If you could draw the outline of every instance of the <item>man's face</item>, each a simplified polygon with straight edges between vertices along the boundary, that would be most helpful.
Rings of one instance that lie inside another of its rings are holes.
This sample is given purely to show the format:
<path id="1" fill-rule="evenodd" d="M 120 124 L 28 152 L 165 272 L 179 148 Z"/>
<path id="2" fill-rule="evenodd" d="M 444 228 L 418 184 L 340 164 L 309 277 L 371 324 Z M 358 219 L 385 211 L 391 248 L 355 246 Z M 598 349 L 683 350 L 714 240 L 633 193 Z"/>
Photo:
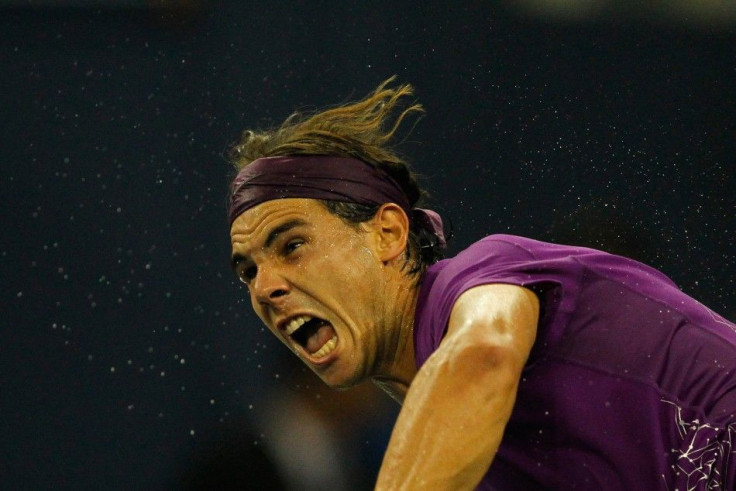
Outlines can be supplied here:
<path id="1" fill-rule="evenodd" d="M 351 226 L 332 214 L 319 201 L 308 199 L 280 199 L 265 202 L 244 212 L 236 219 L 231 228 L 234 270 L 247 286 L 254 310 L 270 330 L 331 387 L 350 387 L 370 376 L 377 365 L 381 344 L 380 319 L 385 310 L 382 285 L 383 265 L 376 255 L 370 225 Z"/>

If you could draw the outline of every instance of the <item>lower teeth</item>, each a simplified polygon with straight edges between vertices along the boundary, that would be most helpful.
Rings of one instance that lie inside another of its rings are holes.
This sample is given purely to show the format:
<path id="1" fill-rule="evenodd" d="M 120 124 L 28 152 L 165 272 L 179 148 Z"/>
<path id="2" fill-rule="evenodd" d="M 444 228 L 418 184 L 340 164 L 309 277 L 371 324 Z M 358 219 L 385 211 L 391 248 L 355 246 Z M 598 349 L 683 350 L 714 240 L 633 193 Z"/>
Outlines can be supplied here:
<path id="1" fill-rule="evenodd" d="M 325 356 L 334 350 L 337 343 L 337 337 L 333 336 L 330 340 L 325 343 L 319 350 L 312 355 L 313 357 L 320 358 Z"/>

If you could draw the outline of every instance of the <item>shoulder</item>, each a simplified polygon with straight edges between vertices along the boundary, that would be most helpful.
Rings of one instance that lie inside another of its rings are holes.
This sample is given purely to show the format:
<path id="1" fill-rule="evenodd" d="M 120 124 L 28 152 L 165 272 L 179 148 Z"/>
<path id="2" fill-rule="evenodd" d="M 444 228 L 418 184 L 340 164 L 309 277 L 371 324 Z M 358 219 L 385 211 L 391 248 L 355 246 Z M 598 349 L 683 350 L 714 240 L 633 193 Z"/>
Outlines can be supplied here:
<path id="1" fill-rule="evenodd" d="M 466 282 L 482 275 L 504 271 L 513 265 L 517 265 L 534 260 L 535 256 L 533 249 L 529 247 L 534 241 L 520 237 L 508 235 L 490 235 L 472 244 L 453 257 L 440 262 L 434 267 L 430 267 L 428 275 L 432 284 L 432 289 L 435 293 L 444 292 L 448 294 L 457 293 L 455 290 Z"/>
<path id="2" fill-rule="evenodd" d="M 472 244 L 452 258 L 441 262 L 434 268 L 430 268 L 428 276 L 433 304 L 444 301 L 454 302 L 463 291 L 480 285 L 497 283 L 524 286 L 528 286 L 536 282 L 547 280 L 550 275 L 545 273 L 554 265 L 553 259 L 565 254 L 564 247 L 523 237 L 503 234 L 495 234 L 486 237 Z"/>
<path id="3" fill-rule="evenodd" d="M 503 261 L 527 259 L 533 259 L 535 256 L 535 249 L 544 243 L 523 237 L 503 234 L 493 234 L 485 237 L 475 242 L 459 253 L 454 259 L 462 261 L 475 260 L 481 258 L 486 260 L 493 259 L 496 261 Z"/>
<path id="4" fill-rule="evenodd" d="M 527 247 L 529 239 L 508 235 L 490 235 L 472 244 L 460 252 L 454 257 L 441 261 L 429 268 L 423 282 L 422 291 L 428 298 L 430 305 L 440 305 L 451 306 L 462 292 L 479 284 L 488 283 L 508 283 L 501 280 L 502 272 L 510 269 L 510 265 L 523 263 L 534 259 L 534 255 Z"/>
<path id="5" fill-rule="evenodd" d="M 535 258 L 528 248 L 524 238 L 507 235 L 491 235 L 476 242 L 452 258 L 441 261 L 428 269 L 422 281 L 414 326 L 415 346 L 418 366 L 422 364 L 431 353 L 438 347 L 446 332 L 451 314 L 460 296 L 467 292 L 483 285 L 518 284 L 524 280 L 515 277 L 516 273 L 513 265 L 531 261 Z M 486 303 L 491 304 L 489 290 L 481 289 L 468 294 L 461 306 L 474 304 L 473 299 L 487 296 Z M 458 315 L 466 316 L 469 312 L 457 309 Z"/>
<path id="6" fill-rule="evenodd" d="M 553 316 L 561 326 L 574 307 L 578 283 L 584 269 L 577 257 L 598 251 L 548 243 L 514 235 L 496 234 L 486 237 L 474 243 L 455 256 L 430 267 L 421 288 L 419 304 L 415 321 L 415 339 L 419 363 L 438 346 L 445 335 L 452 311 L 465 312 L 462 302 L 456 307 L 461 296 L 468 292 L 467 304 L 478 304 L 476 295 L 489 296 L 484 302 L 488 307 L 504 305 L 490 293 L 500 292 L 502 284 L 508 287 L 505 291 L 514 291 L 520 298 L 532 293 L 529 289 L 549 291 L 556 291 L 556 297 L 545 296 L 545 303 L 560 301 L 560 309 L 545 304 L 545 311 L 554 313 L 558 311 L 565 315 Z M 478 291 L 470 291 L 481 287 Z"/>

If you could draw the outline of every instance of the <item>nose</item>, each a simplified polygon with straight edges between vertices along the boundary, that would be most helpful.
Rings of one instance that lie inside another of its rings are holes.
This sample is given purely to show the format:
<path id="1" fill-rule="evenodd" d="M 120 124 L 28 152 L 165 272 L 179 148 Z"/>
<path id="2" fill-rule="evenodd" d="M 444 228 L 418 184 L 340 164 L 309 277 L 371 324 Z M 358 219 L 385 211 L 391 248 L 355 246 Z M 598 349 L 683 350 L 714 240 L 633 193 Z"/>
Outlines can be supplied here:
<path id="1" fill-rule="evenodd" d="M 252 287 L 252 291 L 258 303 L 262 305 L 269 305 L 274 306 L 284 299 L 288 293 L 290 288 L 286 279 L 273 268 L 266 265 L 260 265 L 258 269 L 256 276 L 253 281 Z"/>

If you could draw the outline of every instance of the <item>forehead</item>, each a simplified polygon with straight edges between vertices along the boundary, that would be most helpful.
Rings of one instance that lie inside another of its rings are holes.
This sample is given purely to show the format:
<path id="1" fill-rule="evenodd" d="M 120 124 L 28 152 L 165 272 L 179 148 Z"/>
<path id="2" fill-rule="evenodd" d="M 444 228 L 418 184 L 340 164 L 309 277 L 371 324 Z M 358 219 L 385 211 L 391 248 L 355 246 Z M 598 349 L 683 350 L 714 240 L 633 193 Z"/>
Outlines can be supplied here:
<path id="1" fill-rule="evenodd" d="M 247 210 L 237 217 L 231 227 L 230 233 L 233 246 L 240 245 L 248 245 L 262 236 L 270 233 L 273 228 L 287 222 L 297 221 L 309 226 L 317 226 L 334 225 L 335 221 L 341 221 L 334 216 L 318 200 L 302 198 L 286 198 L 267 201 Z"/>

